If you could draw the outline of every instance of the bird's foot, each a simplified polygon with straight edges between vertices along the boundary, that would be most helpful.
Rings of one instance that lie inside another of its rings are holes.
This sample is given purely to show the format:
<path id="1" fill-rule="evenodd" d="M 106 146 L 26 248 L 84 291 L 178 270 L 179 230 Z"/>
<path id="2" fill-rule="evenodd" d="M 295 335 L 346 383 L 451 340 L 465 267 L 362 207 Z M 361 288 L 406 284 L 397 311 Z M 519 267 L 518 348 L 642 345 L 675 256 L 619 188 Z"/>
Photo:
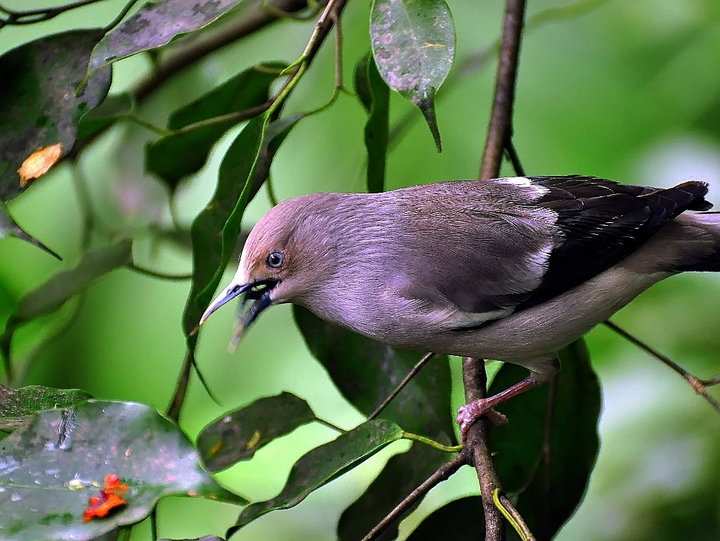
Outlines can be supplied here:
<path id="1" fill-rule="evenodd" d="M 499 426 L 507 422 L 507 417 L 493 409 L 491 404 L 485 399 L 480 399 L 462 406 L 458 409 L 458 413 L 456 420 L 464 437 L 471 425 L 475 423 L 479 418 L 484 416 L 495 426 Z"/>

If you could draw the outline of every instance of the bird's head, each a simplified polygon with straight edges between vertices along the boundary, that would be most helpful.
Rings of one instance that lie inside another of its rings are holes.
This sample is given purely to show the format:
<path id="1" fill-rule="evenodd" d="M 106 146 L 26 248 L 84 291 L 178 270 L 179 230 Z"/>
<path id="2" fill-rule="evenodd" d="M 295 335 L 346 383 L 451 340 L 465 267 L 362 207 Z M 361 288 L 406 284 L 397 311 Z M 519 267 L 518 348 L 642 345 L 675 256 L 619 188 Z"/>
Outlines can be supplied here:
<path id="1" fill-rule="evenodd" d="M 300 301 L 319 287 L 328 266 L 321 263 L 332 257 L 334 246 L 327 229 L 320 223 L 326 219 L 322 212 L 318 212 L 318 201 L 316 196 L 304 196 L 283 202 L 269 211 L 254 227 L 244 245 L 236 274 L 229 285 L 210 304 L 202 316 L 199 325 L 203 324 L 216 310 L 234 298 L 244 295 L 243 304 L 253 302 L 238 322 L 238 337 L 258 316 L 262 311 L 274 304 Z"/>

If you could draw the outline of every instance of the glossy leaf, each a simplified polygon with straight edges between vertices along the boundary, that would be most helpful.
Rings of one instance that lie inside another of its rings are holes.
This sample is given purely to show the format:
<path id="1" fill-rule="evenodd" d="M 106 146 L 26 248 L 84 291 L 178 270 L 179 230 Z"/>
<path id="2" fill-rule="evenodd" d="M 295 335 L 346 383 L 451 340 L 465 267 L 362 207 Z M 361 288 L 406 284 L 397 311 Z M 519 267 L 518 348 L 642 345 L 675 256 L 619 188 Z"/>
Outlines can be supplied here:
<path id="1" fill-rule="evenodd" d="M 406 376 L 421 357 L 421 353 L 391 347 L 326 322 L 302 307 L 293 306 L 295 319 L 311 352 L 324 366 L 343 395 L 362 412 L 368 415 L 386 398 L 400 381 Z M 447 356 L 437 356 L 429 361 L 416 376 L 382 413 L 382 417 L 395 421 L 406 430 L 449 442 L 455 438 L 450 403 L 450 374 Z"/>
<path id="2" fill-rule="evenodd" d="M 106 65 L 141 52 L 151 50 L 167 44 L 178 36 L 202 28 L 217 19 L 240 3 L 240 0 L 186 1 L 188 0 L 159 0 L 145 3 L 138 11 L 115 28 L 102 39 L 93 50 L 88 72 L 92 73 Z"/>
<path id="3" fill-rule="evenodd" d="M 361 102 L 368 113 L 368 118 L 364 130 L 364 141 L 368 157 L 367 172 L 367 192 L 384 192 L 386 162 L 389 138 L 389 89 L 377 70 L 372 54 L 368 54 L 361 59 L 356 68 L 355 75 L 355 90 Z"/>
<path id="4" fill-rule="evenodd" d="M 24 240 L 36 246 L 58 259 L 62 259 L 60 256 L 40 241 L 25 231 L 20 225 L 16 223 L 12 216 L 8 213 L 6 205 L 0 201 L 0 238 L 13 237 Z"/>
<path id="5" fill-rule="evenodd" d="M 79 121 L 77 139 L 81 140 L 92 136 L 104 129 L 119 119 L 123 118 L 132 113 L 135 105 L 133 98 L 129 93 L 122 93 L 120 94 L 108 96 L 99 106 L 83 115 Z"/>
<path id="6" fill-rule="evenodd" d="M 423 520 L 417 528 L 408 536 L 407 541 L 423 541 L 431 539 L 484 539 L 485 535 L 482 500 L 480 496 L 471 496 L 452 501 L 437 509 Z"/>
<path id="7" fill-rule="evenodd" d="M 206 426 L 199 435 L 197 445 L 205 465 L 211 471 L 218 471 L 229 467 L 241 460 L 247 460 L 253 457 L 256 451 L 274 439 L 289 433 L 299 426 L 315 421 L 316 417 L 306 401 L 288 392 L 284 392 L 276 396 L 262 398 L 242 408 L 229 412 Z"/>
<path id="8" fill-rule="evenodd" d="M 58 389 L 34 385 L 15 389 L 0 384 L 0 430 L 7 431 L 13 430 L 19 426 L 32 415 L 41 411 L 78 405 L 89 400 L 93 397 L 84 391 L 77 389 Z"/>
<path id="9" fill-rule="evenodd" d="M 14 197 L 23 191 L 17 171 L 25 160 L 38 149 L 59 144 L 61 157 L 70 151 L 76 140 L 77 126 L 80 116 L 100 103 L 107 94 L 111 80 L 111 73 L 109 69 L 102 70 L 92 77 L 81 93 L 76 96 L 76 89 L 84 78 L 91 50 L 103 35 L 102 29 L 72 31 L 43 37 L 12 50 L 0 57 L 0 72 L 4 78 L 0 88 L 0 103 L 4 104 L 0 110 L 0 200 L 5 201 Z"/>
<path id="10" fill-rule="evenodd" d="M 315 490 L 376 453 L 389 444 L 401 438 L 403 430 L 394 423 L 379 419 L 366 422 L 328 443 L 312 449 L 294 464 L 285 486 L 279 495 L 269 500 L 252 504 L 244 509 L 238 520 L 237 525 L 228 531 L 228 536 L 255 519 L 273 510 L 291 508 L 299 503 Z"/>
<path id="11" fill-rule="evenodd" d="M 338 526 L 338 539 L 342 541 L 354 541 L 362 538 L 411 492 L 443 464 L 450 460 L 451 455 L 426 445 L 415 442 L 407 452 L 393 456 L 363 494 L 342 513 Z M 396 539 L 399 522 L 394 522 L 378 539 L 383 540 Z"/>
<path id="12" fill-rule="evenodd" d="M 420 109 L 426 120 L 433 136 L 437 149 L 441 151 L 441 143 L 435 115 L 434 104 L 435 94 L 446 78 L 453 64 L 455 48 L 454 25 L 450 11 L 444 0 L 373 0 L 370 27 L 372 50 L 379 72 L 388 85 L 408 99 Z"/>
<path id="13" fill-rule="evenodd" d="M 167 495 L 197 496 L 241 503 L 245 500 L 222 489 L 200 467 L 198 454 L 178 427 L 147 406 L 133 403 L 90 401 L 72 408 L 40 412 L 22 427 L 0 442 L 0 507 L 2 514 L 0 525 L 0 538 L 27 541 L 94 538 L 121 525 L 139 522 L 150 513 L 160 498 Z M 129 489 L 125 497 L 127 503 L 106 517 L 83 522 L 83 513 L 91 496 L 95 495 L 107 474 L 116 474 Z"/>
<path id="14" fill-rule="evenodd" d="M 169 122 L 169 129 L 178 131 L 155 141 L 148 146 L 146 152 L 146 168 L 163 179 L 173 190 L 180 179 L 198 171 L 205 163 L 212 147 L 228 129 L 242 121 L 260 115 L 263 110 L 254 110 L 269 100 L 269 90 L 278 73 L 285 65 L 278 62 L 251 68 L 242 72 L 193 102 L 184 106 L 171 115 Z M 248 116 L 234 116 L 221 120 L 222 116 L 249 110 Z M 209 120 L 213 121 L 189 130 L 182 130 L 189 125 Z"/>
<path id="15" fill-rule="evenodd" d="M 546 414 L 552 385 L 546 384 L 505 402 L 497 409 L 508 416 L 508 423 L 493 430 L 491 444 L 497 470 L 505 491 L 511 495 L 519 494 L 516 507 L 538 539 L 550 539 L 571 515 L 582 500 L 597 455 L 599 443 L 597 430 L 600 411 L 600 390 L 598 380 L 590 365 L 588 353 L 583 340 L 578 340 L 561 351 L 562 366 L 556 381 L 554 405 L 550 426 L 546 427 Z M 525 377 L 528 370 L 515 365 L 505 364 L 495 377 L 490 390 L 491 395 L 501 391 Z M 548 454 L 544 456 L 543 449 L 546 433 Z"/>
<path id="16" fill-rule="evenodd" d="M 193 276 L 191 289 L 183 317 L 183 325 L 189 349 L 193 350 L 198 336 L 192 334 L 203 312 L 212 299 L 238 241 L 242 216 L 246 207 L 266 179 L 275 153 L 289 132 L 304 115 L 300 114 L 273 122 L 263 131 L 264 117 L 258 117 L 250 121 L 230 146 L 220 166 L 218 184 L 213 197 L 193 223 L 191 230 L 193 245 Z"/>

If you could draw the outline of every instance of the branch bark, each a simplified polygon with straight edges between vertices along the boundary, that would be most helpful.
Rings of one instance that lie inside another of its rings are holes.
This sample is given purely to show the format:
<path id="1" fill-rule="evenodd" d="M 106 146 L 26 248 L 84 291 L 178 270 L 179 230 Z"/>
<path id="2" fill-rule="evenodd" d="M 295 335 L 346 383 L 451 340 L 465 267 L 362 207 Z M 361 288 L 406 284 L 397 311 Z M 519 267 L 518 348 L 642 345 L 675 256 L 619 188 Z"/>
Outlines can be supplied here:
<path id="1" fill-rule="evenodd" d="M 493 104 L 480 170 L 480 178 L 485 179 L 493 178 L 499 176 L 502 157 L 511 134 L 513 104 L 517 74 L 517 70 L 525 9 L 525 0 L 507 0 L 504 16 L 503 27 Z M 486 541 L 498 541 L 504 538 L 504 526 L 502 514 L 493 501 L 493 495 L 496 490 L 501 490 L 501 485 L 493 464 L 488 442 L 488 420 L 481 419 L 468 429 L 465 440 L 466 448 L 470 455 L 478 476 L 485 515 Z M 463 358 L 463 379 L 467 403 L 487 396 L 487 380 L 483 359 Z"/>

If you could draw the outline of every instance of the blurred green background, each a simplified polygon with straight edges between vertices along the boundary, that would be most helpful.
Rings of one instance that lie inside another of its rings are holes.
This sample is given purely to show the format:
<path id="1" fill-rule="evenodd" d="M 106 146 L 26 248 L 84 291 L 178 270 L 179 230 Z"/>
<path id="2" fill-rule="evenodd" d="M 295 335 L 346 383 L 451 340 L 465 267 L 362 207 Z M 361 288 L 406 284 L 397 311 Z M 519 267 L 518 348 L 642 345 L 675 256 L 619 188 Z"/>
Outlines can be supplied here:
<path id="1" fill-rule="evenodd" d="M 720 3 L 716 0 L 554 1 L 530 1 L 520 66 L 515 115 L 515 143 L 527 174 L 590 174 L 630 183 L 664 186 L 695 178 L 711 182 L 710 200 L 720 201 Z M 561 540 L 713 540 L 720 539 L 720 416 L 674 373 L 602 326 L 588 335 L 589 347 L 603 386 L 602 447 L 585 502 L 557 538 Z M 120 269 L 104 277 L 57 313 L 25 326 L 13 344 L 16 357 L 31 364 L 25 383 L 85 389 L 99 398 L 140 401 L 165 409 L 185 351 L 180 321 L 189 283 L 167 282 Z M 82 220 L 74 185 L 78 175 L 88 183 L 95 215 L 104 232 L 95 242 L 123 236 L 133 237 L 137 263 L 171 274 L 191 271 L 188 248 L 157 233 L 171 226 L 171 205 L 162 184 L 143 172 L 143 149 L 150 133 L 125 122 L 84 152 L 76 169 L 63 164 L 9 206 L 20 224 L 64 257 L 62 263 L 16 239 L 0 239 L 0 320 L 5 320 L 19 297 L 78 260 Z M 394 123 L 413 119 L 396 140 L 388 164 L 388 188 L 441 180 L 477 177 L 496 69 L 493 46 L 499 33 L 503 2 L 450 0 L 458 38 L 456 65 L 438 96 L 437 111 L 445 151 L 438 156 L 426 126 L 408 103 L 393 95 L 390 115 Z M 217 407 L 194 381 L 180 422 L 192 439 L 204 425 L 227 410 L 285 390 L 306 398 L 319 416 L 348 429 L 363 419 L 335 390 L 323 369 L 309 356 L 286 305 L 267 311 L 232 355 L 225 350 L 232 328 L 232 309 L 223 310 L 206 325 L 197 360 L 224 407 Z M 720 276 L 699 274 L 676 277 L 653 288 L 616 316 L 615 321 L 664 352 L 701 378 L 720 374 Z M 343 94 L 330 110 L 301 122 L 282 147 L 271 174 L 279 199 L 316 191 L 358 191 L 364 189 L 363 109 L 355 98 Z M 313 24 L 285 21 L 224 49 L 182 73 L 144 103 L 140 115 L 162 125 L 173 110 L 237 72 L 265 59 L 295 60 L 304 47 Z M 263 516 L 232 539 L 331 540 L 339 513 L 361 493 L 386 459 L 406 444 L 399 443 L 315 493 L 296 508 Z M 328 428 L 306 426 L 260 450 L 253 460 L 219 474 L 219 480 L 252 500 L 270 498 L 280 490 L 294 461 L 308 449 L 335 437 Z M 189 537 L 223 533 L 239 511 L 230 505 L 170 497 L 160 503 L 158 521 L 160 537 Z M 38 25 L 1 29 L 0 50 L 6 50 L 52 31 L 106 24 L 125 2 L 109 0 Z M 188 225 L 213 192 L 218 163 L 238 129 L 226 135 L 201 173 L 184 182 L 172 207 L 181 223 Z M 286 113 L 321 105 L 332 94 L 333 45 L 328 41 L 286 109 Z M 352 66 L 368 50 L 368 2 L 350 2 L 343 16 L 345 83 L 352 87 Z M 440 503 L 477 490 L 475 474 L 467 467 L 434 491 L 400 528 L 405 533 Z M 115 64 L 112 93 L 128 89 L 151 70 L 147 57 L 135 57 Z M 271 205 L 261 192 L 244 218 L 250 227 Z M 2 5 L 18 9 L 58 3 L 20 0 Z M 144 524 L 133 531 L 133 541 L 149 539 L 149 528 Z"/>

